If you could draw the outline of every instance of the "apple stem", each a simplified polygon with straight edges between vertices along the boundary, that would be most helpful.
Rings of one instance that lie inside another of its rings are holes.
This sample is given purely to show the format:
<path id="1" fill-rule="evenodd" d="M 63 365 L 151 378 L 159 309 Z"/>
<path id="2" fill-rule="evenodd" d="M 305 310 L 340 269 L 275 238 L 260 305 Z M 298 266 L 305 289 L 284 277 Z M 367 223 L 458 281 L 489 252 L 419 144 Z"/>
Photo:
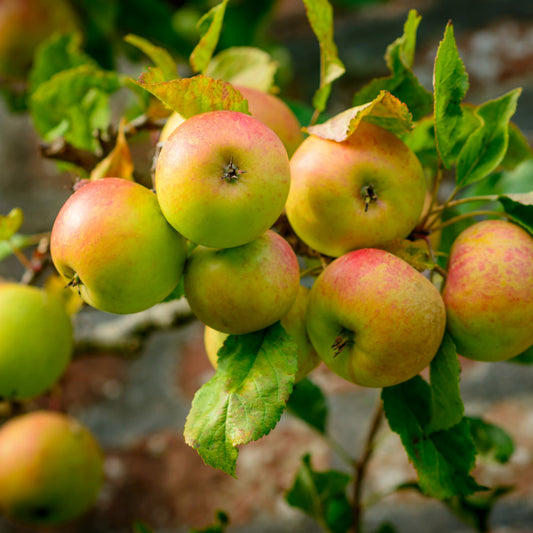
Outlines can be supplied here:
<path id="1" fill-rule="evenodd" d="M 373 184 L 365 185 L 362 189 L 362 195 L 364 199 L 365 203 L 365 212 L 367 212 L 370 204 L 373 201 L 377 201 L 378 197 Z"/>
<path id="2" fill-rule="evenodd" d="M 240 175 L 247 172 L 238 168 L 233 161 L 233 156 L 230 160 L 224 167 L 224 172 L 221 178 L 229 183 L 235 183 L 238 179 Z"/>

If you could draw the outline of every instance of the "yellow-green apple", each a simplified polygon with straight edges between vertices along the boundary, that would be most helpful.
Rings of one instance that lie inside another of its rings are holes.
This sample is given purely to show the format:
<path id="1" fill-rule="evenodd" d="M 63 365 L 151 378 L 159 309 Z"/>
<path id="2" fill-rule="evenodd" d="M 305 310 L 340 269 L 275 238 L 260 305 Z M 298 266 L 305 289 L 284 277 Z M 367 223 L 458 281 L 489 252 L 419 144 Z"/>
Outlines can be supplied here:
<path id="1" fill-rule="evenodd" d="M 156 196 L 151 190 L 137 183 L 117 178 L 106 178 L 87 183 L 76 190 L 61 208 L 53 225 L 51 239 L 51 256 L 58 271 L 67 284 L 77 290 L 85 302 L 98 309 L 117 314 L 134 313 L 148 308 L 162 301 L 177 285 L 182 275 L 186 256 L 186 241 L 168 223 L 161 212 Z"/>
<path id="2" fill-rule="evenodd" d="M 103 455 L 97 442 L 89 430 L 73 418 L 58 412 L 48 411 L 35 411 L 11 419 L 0 428 L 0 508 L 7 517 L 15 521 L 34 526 L 45 525 L 60 525 L 71 521 L 80 516 L 94 504 L 103 482 Z"/>
<path id="3" fill-rule="evenodd" d="M 332 261 L 319 276 L 311 288 L 307 307 L 306 324 L 309 336 L 320 357 L 331 370 L 352 383 L 370 387 L 385 387 L 397 384 L 412 378 L 426 367 L 437 353 L 444 334 L 446 315 L 442 297 L 434 285 L 423 275 L 397 256 L 383 250 L 369 248 L 352 251 Z"/>
<path id="4" fill-rule="evenodd" d="M 221 249 L 198 247 L 189 256 L 184 273 L 184 283 L 185 295 L 194 314 L 205 324 L 219 331 L 232 334 L 242 334 L 263 329 L 281 319 L 290 309 L 296 298 L 299 285 L 299 265 L 296 255 L 286 240 L 273 231 L 269 230 L 257 238 L 243 246 Z"/>
<path id="5" fill-rule="evenodd" d="M 283 210 L 290 186 L 290 173 L 287 153 L 279 137 L 269 128 L 260 121 L 246 114 L 233 111 L 212 111 L 191 117 L 175 129 L 163 146 L 158 158 L 155 174 L 156 191 L 163 214 L 172 226 L 186 238 L 197 244 L 217 248 L 225 248 L 242 245 L 258 237 L 272 226 Z"/>
<path id="6" fill-rule="evenodd" d="M 309 289 L 300 285 L 295 301 L 288 313 L 281 318 L 280 323 L 288 334 L 292 336 L 297 345 L 298 351 L 298 367 L 295 380 L 297 382 L 304 378 L 310 372 L 317 367 L 321 360 L 312 345 L 306 330 L 305 323 L 305 314 Z M 204 345 L 208 358 L 214 368 L 217 369 L 218 352 L 228 335 L 207 326 L 204 327 Z"/>
<path id="7" fill-rule="evenodd" d="M 78 17 L 68 1 L 64 0 L 0 0 L 0 75 L 10 79 L 20 79 L 25 77 L 32 64 L 35 51 L 38 44 L 54 32 L 72 32 L 79 28 Z"/>
<path id="8" fill-rule="evenodd" d="M 73 344 L 73 336 L 71 320 L 60 298 L 40 288 L 13 283 L 0 283 L 0 398 L 5 399 L 28 399 L 44 393 L 57 382 L 70 362 Z"/>
<path id="9" fill-rule="evenodd" d="M 354 249 L 379 246 L 390 240 L 406 237 L 416 226 L 423 208 L 426 190 L 425 180 L 422 168 L 415 154 L 397 137 L 387 130 L 366 122 L 361 122 L 356 131 L 343 142 L 337 142 L 312 135 L 305 139 L 291 158 L 291 187 L 286 206 L 287 216 L 292 227 L 301 240 L 312 248 L 325 255 L 336 257 Z"/>
<path id="10" fill-rule="evenodd" d="M 447 311 L 447 328 L 456 345 L 458 353 L 467 358 L 483 361 L 500 361 L 514 357 L 533 345 L 533 237 L 519 226 L 503 220 L 486 220 L 474 224 L 462 232 L 455 241 L 450 252 L 447 278 L 443 291 L 443 297 Z"/>
<path id="11" fill-rule="evenodd" d="M 236 85 L 234 86 L 247 100 L 250 114 L 271 128 L 280 138 L 286 149 L 289 157 L 291 157 L 297 147 L 301 144 L 303 137 L 300 124 L 297 118 L 287 104 L 277 96 L 255 88 Z M 164 143 L 177 126 L 178 127 L 185 119 L 178 113 L 174 112 L 167 120 L 161 131 L 159 142 Z"/>

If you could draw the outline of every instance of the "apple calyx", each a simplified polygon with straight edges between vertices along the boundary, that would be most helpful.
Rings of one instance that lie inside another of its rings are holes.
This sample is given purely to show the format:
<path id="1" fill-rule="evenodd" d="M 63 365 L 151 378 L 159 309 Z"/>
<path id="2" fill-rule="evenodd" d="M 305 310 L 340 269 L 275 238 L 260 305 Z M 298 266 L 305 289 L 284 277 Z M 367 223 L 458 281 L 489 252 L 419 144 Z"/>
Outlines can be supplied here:
<path id="1" fill-rule="evenodd" d="M 77 288 L 81 285 L 83 284 L 80 277 L 79 276 L 76 272 L 74 272 L 70 281 L 68 282 L 67 287 L 73 288 Z M 79 288 L 78 291 L 79 293 Z"/>
<path id="2" fill-rule="evenodd" d="M 334 353 L 332 357 L 337 357 L 347 347 L 353 346 L 354 342 L 354 333 L 350 330 L 343 328 L 339 333 L 339 334 L 335 339 L 331 347 Z"/>
<path id="3" fill-rule="evenodd" d="M 224 171 L 221 179 L 230 183 L 234 183 L 238 180 L 240 175 L 246 172 L 245 170 L 241 170 L 233 161 L 233 156 L 230 160 L 224 167 Z"/>
<path id="4" fill-rule="evenodd" d="M 370 184 L 363 186 L 361 191 L 363 199 L 364 199 L 365 203 L 365 212 L 367 212 L 369 207 L 370 203 L 374 201 L 374 202 L 378 200 L 378 197 L 375 188 L 373 184 Z"/>

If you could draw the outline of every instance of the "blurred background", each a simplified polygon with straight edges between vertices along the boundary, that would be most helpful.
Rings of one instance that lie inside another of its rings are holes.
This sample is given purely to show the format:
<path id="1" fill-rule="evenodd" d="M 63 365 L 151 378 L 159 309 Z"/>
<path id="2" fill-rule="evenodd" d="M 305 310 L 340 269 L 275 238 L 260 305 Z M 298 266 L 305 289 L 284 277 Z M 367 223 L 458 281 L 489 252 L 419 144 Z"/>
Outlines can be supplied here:
<path id="1" fill-rule="evenodd" d="M 65 533 L 132 533 L 134 521 L 141 521 L 159 533 L 181 533 L 213 523 L 217 509 L 229 514 L 231 533 L 318 532 L 320 528 L 283 500 L 304 454 L 310 453 L 316 469 L 344 467 L 325 440 L 288 413 L 271 434 L 240 450 L 236 480 L 207 466 L 182 440 L 183 425 L 195 391 L 214 374 L 203 349 L 203 329 L 184 306 L 173 305 L 171 311 L 123 318 L 84 308 L 76 317 L 77 353 L 59 389 L 43 400 L 43 405 L 58 406 L 79 418 L 94 432 L 106 452 L 106 483 L 95 509 L 71 526 L 59 530 Z M 335 15 L 335 40 L 347 73 L 334 84 L 327 113 L 331 114 L 350 107 L 353 94 L 373 77 L 388 75 L 384 55 L 387 45 L 401 35 L 408 11 L 414 8 L 421 14 L 414 71 L 424 86 L 431 90 L 434 57 L 447 22 L 452 19 L 459 51 L 471 80 L 467 101 L 482 102 L 518 87 L 523 87 L 514 121 L 533 143 L 533 1 L 513 0 L 331 0 Z M 506 429 L 515 441 L 515 452 L 507 466 L 489 462 L 477 466 L 476 475 L 479 483 L 514 488 L 494 506 L 491 531 L 501 533 L 533 532 L 533 369 L 507 363 L 477 363 L 462 361 L 462 391 L 467 414 L 480 415 Z M 182 65 L 180 75 L 187 76 L 187 59 L 198 39 L 197 21 L 215 2 L 208 0 L 71 0 L 72 25 L 83 34 L 82 48 L 104 69 L 114 69 L 136 78 L 150 63 L 144 55 L 124 42 L 124 36 L 132 32 L 168 49 Z M 25 216 L 22 230 L 26 233 L 48 232 L 60 207 L 70 194 L 76 176 L 40 154 L 41 141 L 26 109 L 25 93 L 31 61 L 30 35 L 39 36 L 29 28 L 25 34 L 29 50 L 9 74 L 0 76 L 0 215 L 20 206 Z M 297 108 L 303 121 L 308 116 L 314 92 L 318 86 L 319 48 L 300 0 L 231 0 L 228 6 L 218 49 L 252 44 L 268 51 L 280 63 L 276 80 L 281 96 Z M 366 513 L 367 531 L 373 532 L 389 521 L 401 533 L 474 532 L 441 504 L 409 491 L 386 495 L 393 486 L 416 478 L 397 437 L 383 426 L 364 491 L 383 496 Z M 320 367 L 310 376 L 328 396 L 330 433 L 355 455 L 359 452 L 379 392 L 347 384 Z M 139 179 L 149 174 L 154 138 L 147 134 L 131 146 Z M 0 278 L 19 279 L 25 270 L 13 257 L 0 263 Z M 0 533 L 25 533 L 32 530 L 0 519 Z M 7 0 L 0 0 L 0 23 Z M 531 164 L 526 171 L 533 186 Z M 18 0 L 31 9 L 29 0 Z"/>

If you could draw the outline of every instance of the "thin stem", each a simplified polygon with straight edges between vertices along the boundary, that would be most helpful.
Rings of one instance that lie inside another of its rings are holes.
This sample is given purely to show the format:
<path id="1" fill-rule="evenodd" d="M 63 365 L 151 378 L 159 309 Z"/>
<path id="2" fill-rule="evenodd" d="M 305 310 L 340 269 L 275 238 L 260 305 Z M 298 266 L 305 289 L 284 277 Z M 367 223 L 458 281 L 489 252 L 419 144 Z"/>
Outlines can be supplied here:
<path id="1" fill-rule="evenodd" d="M 444 207 L 444 204 L 435 208 L 430 214 L 438 214 L 442 213 L 445 209 L 472 202 L 485 202 L 496 201 L 499 197 L 496 195 L 486 195 L 482 196 L 474 196 L 451 201 Z"/>
<path id="2" fill-rule="evenodd" d="M 322 265 L 316 265 L 312 267 L 302 270 L 300 274 L 300 278 L 302 278 L 308 276 L 314 276 L 319 274 L 323 271 L 325 267 L 321 264 Z"/>
<path id="3" fill-rule="evenodd" d="M 514 217 L 506 213 L 490 210 L 480 210 L 478 211 L 474 211 L 457 216 L 447 220 L 434 228 L 432 229 L 435 231 L 440 230 L 446 227 L 463 220 L 477 216 L 499 216 L 507 219 L 516 223 L 519 221 Z"/>
<path id="4" fill-rule="evenodd" d="M 383 403 L 379 397 L 368 431 L 365 444 L 362 455 L 355 464 L 352 515 L 352 524 L 351 533 L 362 533 L 362 510 L 363 512 L 362 495 L 363 483 L 367 467 L 375 448 L 375 439 L 383 419 Z"/>
<path id="5" fill-rule="evenodd" d="M 323 433 L 324 438 L 329 445 L 337 454 L 348 466 L 352 468 L 356 465 L 356 461 L 349 453 L 340 443 L 329 436 Z"/>
<path id="6" fill-rule="evenodd" d="M 315 109 L 310 121 L 309 126 L 312 126 L 316 124 L 320 115 L 320 111 L 317 109 Z"/>
<path id="7" fill-rule="evenodd" d="M 435 179 L 433 185 L 431 196 L 431 200 L 426 212 L 420 223 L 420 227 L 424 228 L 430 215 L 433 214 L 432 212 L 437 200 L 437 194 L 441 184 L 442 180 L 442 167 L 439 165 Z"/>

